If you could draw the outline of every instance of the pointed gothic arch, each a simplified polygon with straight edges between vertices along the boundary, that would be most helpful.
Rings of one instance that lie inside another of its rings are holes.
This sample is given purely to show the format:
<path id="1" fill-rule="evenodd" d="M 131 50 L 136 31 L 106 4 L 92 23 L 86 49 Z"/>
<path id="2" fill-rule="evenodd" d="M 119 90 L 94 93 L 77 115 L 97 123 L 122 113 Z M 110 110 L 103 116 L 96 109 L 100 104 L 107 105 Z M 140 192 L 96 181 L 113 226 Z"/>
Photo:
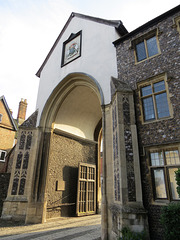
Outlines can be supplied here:
<path id="1" fill-rule="evenodd" d="M 96 138 L 97 132 L 100 132 L 102 127 L 102 112 L 101 105 L 104 104 L 104 98 L 100 87 L 96 80 L 87 74 L 79 73 L 72 73 L 64 78 L 53 91 L 46 103 L 40 119 L 40 129 L 42 129 L 43 134 L 41 158 L 41 164 L 39 167 L 39 180 L 36 184 L 37 197 L 37 201 L 41 201 L 44 204 L 42 216 L 42 221 L 43 221 L 50 217 L 57 217 L 57 209 L 60 209 L 62 215 L 68 216 L 67 211 L 74 212 L 74 206 L 70 206 L 76 203 L 74 197 L 78 192 L 71 190 L 76 188 L 77 174 L 77 170 L 79 162 L 90 163 L 97 166 L 97 172 L 99 177 L 98 141 Z M 99 195 L 100 188 L 96 186 L 97 190 L 97 195 Z M 69 209 L 66 210 L 65 204 L 69 205 Z M 56 209 L 56 213 L 50 214 L 55 209 Z M 59 205 L 55 204 L 59 201 Z M 100 197 L 97 197 L 99 202 Z M 73 194 L 74 196 L 68 197 Z M 69 174 L 70 178 L 67 177 Z"/>
<path id="2" fill-rule="evenodd" d="M 51 127 L 52 122 L 54 121 L 59 107 L 67 96 L 75 87 L 79 86 L 83 86 L 88 87 L 93 90 L 96 94 L 99 100 L 100 105 L 104 105 L 104 98 L 103 93 L 101 87 L 97 81 L 96 80 L 96 79 L 89 75 L 84 73 L 71 73 L 66 76 L 55 88 L 47 100 L 42 112 L 39 126 L 43 128 L 50 129 Z"/>

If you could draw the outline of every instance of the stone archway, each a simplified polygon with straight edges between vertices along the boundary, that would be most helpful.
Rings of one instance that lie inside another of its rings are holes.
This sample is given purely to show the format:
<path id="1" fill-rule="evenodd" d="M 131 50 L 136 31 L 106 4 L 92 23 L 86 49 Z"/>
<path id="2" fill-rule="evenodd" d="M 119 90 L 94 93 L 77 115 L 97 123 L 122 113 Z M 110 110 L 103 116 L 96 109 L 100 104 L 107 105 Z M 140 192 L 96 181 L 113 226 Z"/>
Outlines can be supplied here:
<path id="1" fill-rule="evenodd" d="M 44 203 L 43 212 L 43 222 L 47 218 L 65 216 L 71 216 L 75 214 L 75 208 L 77 192 L 77 180 L 78 164 L 81 162 L 93 164 L 97 166 L 97 174 L 99 177 L 98 152 L 98 140 L 96 137 L 102 126 L 102 119 L 101 104 L 103 98 L 94 80 L 88 76 L 83 74 L 71 74 L 59 84 L 48 100 L 41 118 L 41 124 L 44 130 L 44 140 L 42 152 L 42 157 L 41 172 L 37 195 L 40 196 Z M 100 190 L 97 186 L 97 197 Z"/>

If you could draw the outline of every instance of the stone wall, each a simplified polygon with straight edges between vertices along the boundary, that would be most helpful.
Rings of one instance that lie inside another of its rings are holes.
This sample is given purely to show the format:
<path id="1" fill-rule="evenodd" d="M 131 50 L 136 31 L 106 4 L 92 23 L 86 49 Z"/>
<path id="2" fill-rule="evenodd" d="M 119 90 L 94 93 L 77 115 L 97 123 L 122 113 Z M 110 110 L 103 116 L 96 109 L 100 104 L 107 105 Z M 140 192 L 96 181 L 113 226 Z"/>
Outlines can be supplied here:
<path id="1" fill-rule="evenodd" d="M 113 185 L 114 193 L 114 200 L 107 194 L 108 199 L 107 201 L 110 212 L 107 220 L 112 219 L 108 226 L 111 231 L 109 235 L 109 239 L 116 239 L 124 227 L 129 226 L 132 231 L 140 232 L 144 230 L 148 232 L 147 213 L 143 207 L 142 200 L 142 194 L 140 172 L 139 156 L 138 149 L 137 132 L 135 122 L 135 114 L 134 107 L 133 92 L 128 85 L 123 82 L 116 79 L 112 78 L 111 84 L 112 94 L 112 121 L 113 143 L 113 171 L 114 181 Z M 106 160 L 109 162 L 109 159 Z M 112 188 L 112 184 L 110 187 Z"/>
<path id="2" fill-rule="evenodd" d="M 121 42 L 117 47 L 118 77 L 120 80 L 128 84 L 134 91 L 136 118 L 137 125 L 140 156 L 141 170 L 142 184 L 144 205 L 148 213 L 151 239 L 155 240 L 158 239 L 162 239 L 162 228 L 159 221 L 160 211 L 162 204 L 156 204 L 153 198 L 153 194 L 151 180 L 151 175 L 145 149 L 152 146 L 161 146 L 165 144 L 180 143 L 180 127 L 179 129 L 180 121 L 180 106 L 179 102 L 180 98 L 180 35 L 174 23 L 174 18 L 180 15 L 180 13 L 177 13 L 172 16 L 168 17 L 157 23 L 148 27 L 143 30 L 138 32 Z M 142 123 L 142 114 L 141 112 L 139 94 L 137 85 L 143 81 L 161 74 L 167 74 L 167 81 L 169 93 L 169 97 L 172 108 L 172 112 L 173 114 L 171 118 L 161 120 L 147 123 Z M 142 35 L 147 33 L 157 28 L 158 30 L 158 38 L 160 50 L 160 54 L 144 61 L 136 63 L 135 58 L 134 49 L 131 48 L 132 41 Z"/>
<path id="3" fill-rule="evenodd" d="M 180 107 L 179 103 L 180 95 L 180 80 L 179 82 L 180 74 L 180 40 L 179 33 L 175 27 L 173 27 L 173 21 L 174 17 L 180 15 L 179 13 L 143 31 L 120 44 L 117 48 L 118 70 L 119 75 L 119 79 L 125 82 L 130 85 L 132 89 L 136 91 L 135 93 L 136 109 L 136 118 L 138 126 L 139 139 L 141 145 L 150 145 L 162 143 L 167 143 L 180 140 L 180 129 L 176 127 L 180 125 Z M 137 89 L 137 83 L 141 82 L 152 77 L 157 76 L 163 73 L 167 73 L 168 79 L 168 87 L 169 91 L 170 99 L 173 109 L 173 117 L 172 119 L 146 124 L 141 124 L 141 115 L 139 97 Z M 129 48 L 133 39 L 137 38 L 141 35 L 154 29 L 157 28 L 160 33 L 158 38 L 161 54 L 153 58 L 135 64 L 134 50 Z"/>
<path id="4" fill-rule="evenodd" d="M 16 131 L 12 123 L 6 107 L 5 105 L 6 105 L 4 101 L 6 100 L 1 97 L 0 104 L 0 112 L 2 115 L 3 116 L 1 121 L 0 124 L 0 150 L 3 150 L 7 152 L 7 154 L 10 152 L 13 146 L 13 144 L 15 136 Z M 0 160 L 0 173 L 3 173 L 6 165 L 6 161 L 4 161 Z"/>
<path id="5" fill-rule="evenodd" d="M 87 141 L 80 139 L 74 139 L 69 137 L 63 136 L 58 133 L 54 133 L 51 138 L 49 158 L 48 169 L 47 192 L 47 218 L 57 217 L 64 216 L 74 216 L 76 208 L 77 187 L 78 171 L 78 163 L 81 162 L 93 164 L 96 164 L 97 154 L 96 147 L 97 149 L 97 144 L 94 142 Z M 65 190 L 58 190 L 56 185 L 63 185 L 59 187 Z"/>
<path id="6" fill-rule="evenodd" d="M 9 184 L 10 177 L 10 173 L 0 173 L 0 216 L 1 216 L 3 204 L 3 201 L 6 199 L 7 195 L 8 188 Z"/>

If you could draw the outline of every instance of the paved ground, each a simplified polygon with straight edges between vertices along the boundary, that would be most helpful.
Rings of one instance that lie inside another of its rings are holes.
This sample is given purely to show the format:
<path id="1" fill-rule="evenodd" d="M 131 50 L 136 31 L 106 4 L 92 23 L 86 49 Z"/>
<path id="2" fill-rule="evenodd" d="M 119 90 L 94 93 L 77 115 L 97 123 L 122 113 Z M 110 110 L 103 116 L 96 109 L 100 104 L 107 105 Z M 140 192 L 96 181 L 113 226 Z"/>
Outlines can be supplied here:
<path id="1" fill-rule="evenodd" d="M 43 224 L 25 225 L 21 223 L 15 224 L 11 222 L 6 222 L 0 219 L 0 239 L 7 240 L 29 240 L 33 239 L 40 240 L 73 240 L 71 239 L 80 240 L 99 240 L 101 232 L 101 215 L 93 215 L 91 216 L 71 218 L 60 218 L 56 221 L 51 220 Z"/>

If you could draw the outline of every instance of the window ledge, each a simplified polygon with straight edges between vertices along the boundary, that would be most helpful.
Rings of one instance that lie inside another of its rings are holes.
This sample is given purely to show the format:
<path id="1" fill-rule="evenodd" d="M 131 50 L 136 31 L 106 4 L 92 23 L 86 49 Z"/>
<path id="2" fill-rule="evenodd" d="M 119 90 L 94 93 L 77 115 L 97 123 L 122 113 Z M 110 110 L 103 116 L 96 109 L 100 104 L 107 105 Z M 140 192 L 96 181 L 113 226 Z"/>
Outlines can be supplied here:
<path id="1" fill-rule="evenodd" d="M 142 125 L 151 124 L 152 123 L 156 123 L 162 121 L 173 119 L 173 117 L 171 116 L 163 118 L 160 119 L 154 120 L 145 121 L 141 120 L 140 120 Z"/>
<path id="2" fill-rule="evenodd" d="M 154 200 L 151 202 L 151 205 L 163 206 L 161 205 L 165 206 L 171 202 L 168 200 Z"/>
<path id="3" fill-rule="evenodd" d="M 171 200 L 173 201 L 167 200 L 153 200 L 150 204 L 152 205 L 163 206 L 161 205 L 165 206 L 169 204 L 170 203 L 175 203 L 180 202 L 180 200 Z"/>
<path id="4" fill-rule="evenodd" d="M 157 53 L 159 54 L 154 55 L 143 60 L 138 62 L 136 61 L 135 60 L 135 65 L 137 65 L 151 59 L 160 55 L 161 55 L 161 53 Z"/>

